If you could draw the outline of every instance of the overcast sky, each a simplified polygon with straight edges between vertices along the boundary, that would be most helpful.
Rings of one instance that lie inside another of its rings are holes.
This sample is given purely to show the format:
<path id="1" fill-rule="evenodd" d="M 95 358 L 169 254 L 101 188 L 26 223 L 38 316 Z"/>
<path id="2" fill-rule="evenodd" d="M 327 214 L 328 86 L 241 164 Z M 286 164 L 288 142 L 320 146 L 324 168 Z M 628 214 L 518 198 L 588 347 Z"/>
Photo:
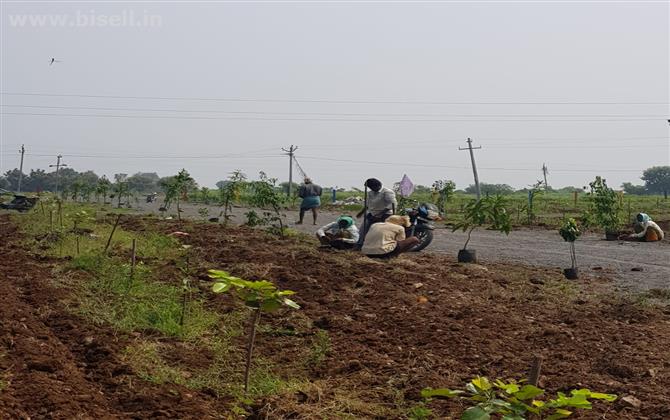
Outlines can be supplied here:
<path id="1" fill-rule="evenodd" d="M 407 174 L 415 183 L 428 184 L 437 179 L 453 179 L 460 189 L 473 182 L 468 152 L 458 150 L 469 136 L 483 149 L 474 151 L 481 181 L 523 187 L 541 178 L 542 163 L 548 164 L 550 186 L 584 185 L 600 174 L 616 187 L 626 180 L 638 183 L 643 168 L 670 164 L 669 88 L 669 7 L 667 2 L 585 3 L 489 2 L 485 3 L 198 3 L 1 3 L 1 171 L 18 166 L 20 144 L 26 144 L 25 172 L 53 164 L 59 152 L 70 167 L 109 175 L 153 170 L 165 177 L 185 167 L 201 185 L 211 186 L 238 167 L 253 177 L 260 170 L 286 181 L 289 162 L 280 149 L 295 144 L 300 165 L 318 184 L 350 187 L 373 175 L 389 185 Z"/>

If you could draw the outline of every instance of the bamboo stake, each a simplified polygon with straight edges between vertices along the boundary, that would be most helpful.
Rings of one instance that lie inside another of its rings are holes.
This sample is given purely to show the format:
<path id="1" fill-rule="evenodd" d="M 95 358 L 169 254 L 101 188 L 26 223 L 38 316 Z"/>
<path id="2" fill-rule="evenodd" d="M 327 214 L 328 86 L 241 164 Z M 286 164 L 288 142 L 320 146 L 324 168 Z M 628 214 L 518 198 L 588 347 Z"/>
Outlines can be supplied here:
<path id="1" fill-rule="evenodd" d="M 116 221 L 111 232 L 104 250 L 104 253 L 106 253 L 111 243 L 113 235 L 120 221 L 120 219 L 122 215 L 120 213 L 117 217 Z"/>
<path id="2" fill-rule="evenodd" d="M 130 279 L 132 280 L 134 276 L 136 261 L 136 239 L 132 239 L 132 247 L 131 258 Z"/>

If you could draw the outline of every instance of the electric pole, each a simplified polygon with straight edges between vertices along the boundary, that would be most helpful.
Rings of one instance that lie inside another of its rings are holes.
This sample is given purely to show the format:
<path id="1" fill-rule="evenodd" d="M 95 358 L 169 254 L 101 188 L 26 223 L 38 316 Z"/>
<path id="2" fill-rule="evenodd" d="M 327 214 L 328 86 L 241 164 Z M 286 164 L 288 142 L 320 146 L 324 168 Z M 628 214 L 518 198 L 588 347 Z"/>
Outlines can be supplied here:
<path id="1" fill-rule="evenodd" d="M 65 167 L 69 165 L 61 163 L 62 155 L 58 155 L 57 157 L 57 161 L 56 165 L 49 165 L 49 167 L 55 167 L 56 169 L 56 185 L 55 192 L 56 196 L 58 194 L 59 182 L 59 170 L 61 167 Z"/>
<path id="2" fill-rule="evenodd" d="M 17 193 L 21 193 L 21 187 L 23 172 L 23 167 L 25 148 L 23 144 L 22 144 L 21 148 L 19 151 L 21 155 L 20 164 L 20 169 L 19 176 L 18 180 Z"/>
<path id="3" fill-rule="evenodd" d="M 543 163 L 542 169 L 544 178 L 545 192 L 547 192 L 549 187 L 547 181 L 548 167 L 547 169 L 546 163 Z"/>
<path id="4" fill-rule="evenodd" d="M 291 197 L 292 189 L 292 181 L 293 177 L 292 172 L 294 156 L 295 151 L 299 148 L 297 146 L 291 145 L 288 149 L 282 148 L 282 149 L 289 157 L 289 181 L 288 185 L 287 192 L 289 198 Z"/>
<path id="5" fill-rule="evenodd" d="M 459 150 L 469 150 L 474 177 L 475 183 L 476 192 L 477 200 L 481 199 L 481 193 L 478 175 L 473 152 L 474 149 L 481 149 L 481 146 L 476 147 L 472 147 L 472 142 L 471 138 L 467 138 L 468 148 L 459 148 Z"/>

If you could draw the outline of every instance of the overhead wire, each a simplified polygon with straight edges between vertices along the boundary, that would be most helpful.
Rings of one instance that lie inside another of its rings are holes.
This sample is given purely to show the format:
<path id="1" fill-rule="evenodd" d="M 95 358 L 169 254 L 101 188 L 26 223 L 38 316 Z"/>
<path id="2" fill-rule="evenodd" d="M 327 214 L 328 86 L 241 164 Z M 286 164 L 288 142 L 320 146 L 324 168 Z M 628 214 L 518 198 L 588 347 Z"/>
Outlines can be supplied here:
<path id="1" fill-rule="evenodd" d="M 22 104 L 0 104 L 3 107 L 13 108 L 81 110 L 112 111 L 137 112 L 163 112 L 186 113 L 205 113 L 244 115 L 280 115 L 289 116 L 293 115 L 302 116 L 336 116 L 359 117 L 468 117 L 491 117 L 500 118 L 517 117 L 540 118 L 641 118 L 664 118 L 668 115 L 654 114 L 640 114 L 636 115 L 622 114 L 470 114 L 447 114 L 425 113 L 342 113 L 310 112 L 288 112 L 266 111 L 246 111 L 212 110 L 176 109 L 156 108 L 146 108 L 73 106 L 28 105 Z"/>
<path id="2" fill-rule="evenodd" d="M 497 119 L 454 119 L 450 118 L 436 119 L 375 119 L 327 118 L 277 118 L 255 117 L 227 117 L 193 116 L 141 115 L 96 114 L 39 113 L 13 112 L 8 112 L 2 111 L 0 115 L 32 116 L 104 118 L 156 119 L 183 120 L 238 120 L 261 121 L 303 121 L 332 122 L 442 122 L 631 122 L 660 121 L 660 118 L 605 118 L 593 119 L 589 118 L 575 119 L 563 119 L 559 118 L 551 119 L 509 119 L 505 118 Z"/>
<path id="3" fill-rule="evenodd" d="M 408 100 L 389 100 L 315 99 L 275 98 L 225 98 L 201 97 L 155 96 L 134 96 L 112 95 L 77 94 L 40 93 L 32 92 L 0 92 L 1 95 L 16 96 L 66 97 L 146 100 L 171 100 L 194 101 L 241 102 L 293 103 L 321 103 L 344 104 L 391 104 L 424 105 L 668 105 L 670 102 L 652 101 L 430 101 Z"/>

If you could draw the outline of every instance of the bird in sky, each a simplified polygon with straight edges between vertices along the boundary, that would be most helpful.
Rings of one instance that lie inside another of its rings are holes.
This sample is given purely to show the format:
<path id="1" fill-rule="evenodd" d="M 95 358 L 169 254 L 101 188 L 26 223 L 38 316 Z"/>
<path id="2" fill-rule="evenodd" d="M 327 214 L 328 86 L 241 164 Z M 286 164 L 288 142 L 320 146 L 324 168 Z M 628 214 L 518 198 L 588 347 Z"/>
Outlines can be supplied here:
<path id="1" fill-rule="evenodd" d="M 53 65 L 55 63 L 59 63 L 62 61 L 58 60 L 54 59 L 56 58 L 51 58 L 49 66 L 50 64 L 50 66 Z"/>

